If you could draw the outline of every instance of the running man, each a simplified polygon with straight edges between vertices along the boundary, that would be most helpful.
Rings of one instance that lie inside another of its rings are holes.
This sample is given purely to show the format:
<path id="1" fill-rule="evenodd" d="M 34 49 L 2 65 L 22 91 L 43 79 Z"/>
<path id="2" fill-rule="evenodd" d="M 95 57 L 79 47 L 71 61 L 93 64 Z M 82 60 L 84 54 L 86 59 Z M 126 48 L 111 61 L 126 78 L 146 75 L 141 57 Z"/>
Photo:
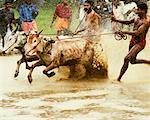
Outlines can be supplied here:
<path id="1" fill-rule="evenodd" d="M 130 41 L 129 47 L 129 51 L 127 55 L 124 59 L 124 63 L 121 69 L 119 77 L 118 76 L 117 80 L 120 81 L 122 77 L 128 68 L 129 62 L 132 64 L 140 64 L 144 63 L 146 64 L 150 64 L 150 60 L 136 59 L 137 56 L 139 52 L 140 52 L 144 49 L 146 42 L 146 35 L 148 32 L 148 30 L 150 26 L 150 20 L 147 16 L 147 12 L 148 8 L 147 4 L 142 2 L 139 2 L 137 5 L 136 15 L 137 13 L 139 17 L 139 18 L 128 21 L 118 20 L 113 17 L 112 18 L 113 21 L 118 22 L 129 25 L 129 24 L 134 23 L 133 31 L 132 32 L 126 31 L 120 31 L 117 33 L 122 34 L 127 34 L 132 36 L 131 40 Z"/>

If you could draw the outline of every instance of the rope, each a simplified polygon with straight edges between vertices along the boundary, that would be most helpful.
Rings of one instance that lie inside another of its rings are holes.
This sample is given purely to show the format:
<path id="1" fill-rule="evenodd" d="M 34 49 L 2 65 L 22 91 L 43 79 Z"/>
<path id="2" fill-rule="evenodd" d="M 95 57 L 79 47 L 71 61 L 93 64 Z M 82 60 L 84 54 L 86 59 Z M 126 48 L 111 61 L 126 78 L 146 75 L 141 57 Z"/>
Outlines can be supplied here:
<path id="1" fill-rule="evenodd" d="M 74 37 L 74 36 L 66 38 L 59 39 L 58 36 L 57 37 L 57 39 L 61 40 L 68 39 L 80 38 L 85 37 L 91 37 L 96 36 L 107 35 L 114 34 L 115 39 L 118 40 L 123 40 L 121 39 L 126 40 L 127 38 L 127 36 L 123 34 L 122 35 L 115 32 L 112 32 L 108 33 L 103 33 L 95 35 L 86 35 L 78 34 L 82 36 L 78 36 Z M 58 35 L 56 34 L 40 34 L 42 35 Z"/>
<path id="2" fill-rule="evenodd" d="M 96 35 L 85 35 L 73 37 L 63 38 L 58 40 L 71 39 L 77 38 L 88 37 L 98 36 L 105 35 L 114 34 L 114 32 L 109 32 L 111 33 L 104 33 Z"/>
<path id="3" fill-rule="evenodd" d="M 120 34 L 116 32 L 112 32 L 108 33 L 104 33 L 97 35 L 88 35 L 75 37 L 65 38 L 62 39 L 56 38 L 59 39 L 54 41 L 58 41 L 66 39 L 72 39 L 76 38 L 89 37 L 94 36 L 107 35 L 113 34 L 116 36 L 114 36 L 116 40 L 121 40 L 123 38 L 125 41 L 127 38 L 127 36 L 123 34 Z M 45 39 L 43 39 L 39 41 L 36 46 L 35 46 L 26 53 L 27 56 L 28 54 L 29 53 L 37 47 L 41 42 L 43 40 L 48 41 Z M 103 52 L 103 49 L 101 45 L 102 50 Z M 51 43 L 51 45 L 52 45 L 52 44 Z M 51 48 L 52 48 L 52 47 L 51 46 Z"/>
<path id="4" fill-rule="evenodd" d="M 28 56 L 28 52 L 29 53 L 37 47 L 41 42 L 41 39 L 37 44 L 37 45 L 31 48 L 25 55 L 26 56 Z"/>

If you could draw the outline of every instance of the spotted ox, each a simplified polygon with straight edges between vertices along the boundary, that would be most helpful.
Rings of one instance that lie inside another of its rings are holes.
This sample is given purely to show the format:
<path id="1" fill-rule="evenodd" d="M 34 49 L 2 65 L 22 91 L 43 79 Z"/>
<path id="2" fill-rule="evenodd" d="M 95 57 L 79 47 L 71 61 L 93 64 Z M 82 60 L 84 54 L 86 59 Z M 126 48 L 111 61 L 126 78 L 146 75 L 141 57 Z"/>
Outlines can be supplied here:
<path id="1" fill-rule="evenodd" d="M 32 47 L 30 43 L 32 41 L 27 41 L 30 39 L 27 39 L 30 34 L 35 35 L 33 34 L 39 35 L 41 34 L 34 31 L 29 32 L 31 33 L 26 34 L 26 36 L 23 41 L 21 46 L 14 47 L 16 48 L 20 51 L 22 55 L 21 59 L 17 61 L 17 66 L 14 77 L 17 77 L 19 73 L 20 65 L 25 62 L 26 65 L 26 69 L 30 69 L 30 65 L 29 67 L 28 62 L 31 62 L 39 60 L 39 57 L 37 56 L 38 55 L 30 52 L 28 51 L 30 51 Z"/>
<path id="2" fill-rule="evenodd" d="M 33 34 L 35 35 L 30 35 L 27 40 L 32 47 L 31 51 L 29 52 L 36 53 L 39 58 L 38 62 L 37 62 L 34 64 L 32 66 L 28 75 L 28 79 L 31 84 L 32 80 L 32 73 L 34 68 L 38 66 L 46 66 L 46 67 L 43 71 L 43 73 L 49 77 L 50 77 L 56 74 L 55 73 L 50 71 L 54 69 L 54 68 L 58 68 L 60 66 L 64 66 L 69 65 L 69 66 L 77 64 L 81 64 L 85 66 L 85 67 L 89 66 L 88 67 L 92 65 L 93 60 L 94 50 L 91 42 L 82 38 L 78 39 L 66 40 L 68 39 L 61 41 L 62 40 L 55 41 L 51 39 L 49 40 L 45 40 L 41 37 L 38 35 L 37 35 Z"/>

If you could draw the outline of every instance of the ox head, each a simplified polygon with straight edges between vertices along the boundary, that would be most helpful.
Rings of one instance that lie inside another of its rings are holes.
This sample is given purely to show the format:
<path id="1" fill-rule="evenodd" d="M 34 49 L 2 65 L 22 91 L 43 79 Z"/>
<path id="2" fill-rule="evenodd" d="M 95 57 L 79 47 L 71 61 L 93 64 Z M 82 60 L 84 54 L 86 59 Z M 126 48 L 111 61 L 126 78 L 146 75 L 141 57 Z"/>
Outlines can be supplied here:
<path id="1" fill-rule="evenodd" d="M 27 34 L 24 32 L 20 32 L 16 30 L 18 30 L 18 26 L 14 31 L 10 32 L 12 33 L 8 35 L 10 36 L 7 36 L 7 42 L 3 50 L 5 53 L 8 53 L 18 46 L 19 44 L 23 44 L 26 43 L 27 38 Z"/>
<path id="2" fill-rule="evenodd" d="M 43 51 L 44 49 L 43 48 L 49 47 L 49 44 L 51 47 L 52 43 L 55 43 L 55 41 L 48 37 L 47 37 L 40 35 L 42 31 L 38 32 L 40 33 L 31 34 L 33 33 L 29 34 L 27 41 L 27 43 L 28 43 L 30 47 L 33 47 L 29 50 L 31 54 L 32 53 L 39 51 L 40 52 L 45 52 Z"/>
<path id="3" fill-rule="evenodd" d="M 16 40 L 18 40 L 18 36 L 19 37 L 22 37 L 23 41 L 25 37 L 26 39 L 28 34 L 22 31 L 20 31 L 22 32 L 18 31 L 18 25 L 15 30 L 11 32 L 7 38 L 7 41 Z M 21 36 L 19 36 L 19 35 L 20 35 Z"/>

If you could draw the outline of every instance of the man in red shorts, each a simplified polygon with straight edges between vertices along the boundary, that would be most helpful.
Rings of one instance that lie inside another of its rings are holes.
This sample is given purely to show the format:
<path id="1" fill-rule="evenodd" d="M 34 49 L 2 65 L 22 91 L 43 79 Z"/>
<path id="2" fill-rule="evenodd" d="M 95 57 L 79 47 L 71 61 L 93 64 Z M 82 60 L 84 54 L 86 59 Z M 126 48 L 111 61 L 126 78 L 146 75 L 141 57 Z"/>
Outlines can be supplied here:
<path id="1" fill-rule="evenodd" d="M 132 32 L 126 31 L 120 31 L 117 33 L 122 34 L 127 34 L 132 36 L 131 41 L 130 39 L 129 51 L 127 55 L 124 60 L 124 63 L 121 69 L 120 74 L 117 80 L 120 81 L 122 77 L 128 68 L 129 62 L 132 64 L 141 64 L 143 63 L 150 64 L 150 60 L 136 59 L 138 53 L 144 49 L 146 42 L 146 35 L 150 26 L 150 20 L 147 16 L 147 14 L 146 16 L 148 8 L 147 4 L 143 3 L 144 2 L 139 2 L 137 5 L 138 9 L 137 7 L 136 13 L 138 14 L 139 18 L 128 21 L 126 21 L 118 20 L 113 17 L 112 18 L 113 21 L 118 22 L 129 25 L 129 24 L 134 23 L 133 31 Z"/>
<path id="2" fill-rule="evenodd" d="M 57 35 L 60 35 L 62 30 L 65 29 L 69 29 L 70 23 L 71 23 L 72 13 L 72 9 L 68 2 L 68 0 L 62 0 L 62 2 L 57 5 L 54 13 L 52 21 L 50 27 L 52 27 L 53 22 L 57 19 L 55 26 L 55 27 L 57 31 Z"/>

